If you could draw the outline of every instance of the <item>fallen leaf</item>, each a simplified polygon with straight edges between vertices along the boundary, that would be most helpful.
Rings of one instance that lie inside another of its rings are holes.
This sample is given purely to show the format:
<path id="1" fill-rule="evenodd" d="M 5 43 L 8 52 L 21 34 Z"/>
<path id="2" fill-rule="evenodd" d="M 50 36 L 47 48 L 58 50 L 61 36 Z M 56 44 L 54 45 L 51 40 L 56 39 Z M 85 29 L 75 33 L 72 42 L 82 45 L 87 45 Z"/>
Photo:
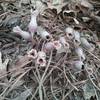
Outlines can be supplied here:
<path id="1" fill-rule="evenodd" d="M 64 3 L 59 0 L 53 0 L 53 2 L 52 3 L 48 2 L 48 4 L 47 2 L 48 8 L 52 9 L 56 9 L 57 10 L 57 14 L 59 14 L 62 10 L 62 8 L 68 3 Z"/>
<path id="2" fill-rule="evenodd" d="M 3 63 L 2 60 L 2 53 L 0 51 L 0 74 L 3 73 L 7 72 L 6 71 L 9 60 L 10 59 L 6 59 Z"/>
<path id="3" fill-rule="evenodd" d="M 92 83 L 91 84 L 88 80 L 87 82 L 84 86 L 83 88 L 85 100 L 88 100 L 92 97 L 90 96 L 95 96 L 95 91 L 93 86 Z"/>
<path id="4" fill-rule="evenodd" d="M 94 9 L 92 4 L 90 3 L 86 0 L 82 0 L 80 1 L 81 3 L 80 4 L 85 7 L 90 9 Z"/>
<path id="5" fill-rule="evenodd" d="M 29 96 L 31 95 L 32 89 L 28 89 L 23 92 L 17 97 L 11 100 L 26 100 L 28 97 Z"/>

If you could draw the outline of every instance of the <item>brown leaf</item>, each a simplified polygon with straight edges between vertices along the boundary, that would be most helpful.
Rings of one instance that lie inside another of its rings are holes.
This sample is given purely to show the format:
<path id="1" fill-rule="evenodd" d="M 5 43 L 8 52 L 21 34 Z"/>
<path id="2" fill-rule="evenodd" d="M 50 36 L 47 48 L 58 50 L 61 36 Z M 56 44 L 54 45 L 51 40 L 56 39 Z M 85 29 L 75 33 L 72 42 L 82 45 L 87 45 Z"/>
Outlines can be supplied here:
<path id="1" fill-rule="evenodd" d="M 68 3 L 61 3 L 55 4 L 51 3 L 47 3 L 48 7 L 48 8 L 52 9 L 56 9 L 57 10 L 57 14 L 59 14 L 62 10 L 62 8 Z"/>
<path id="2" fill-rule="evenodd" d="M 0 74 L 5 73 L 6 73 L 7 67 L 9 60 L 10 59 L 6 59 L 3 64 L 2 59 L 2 53 L 0 51 Z"/>

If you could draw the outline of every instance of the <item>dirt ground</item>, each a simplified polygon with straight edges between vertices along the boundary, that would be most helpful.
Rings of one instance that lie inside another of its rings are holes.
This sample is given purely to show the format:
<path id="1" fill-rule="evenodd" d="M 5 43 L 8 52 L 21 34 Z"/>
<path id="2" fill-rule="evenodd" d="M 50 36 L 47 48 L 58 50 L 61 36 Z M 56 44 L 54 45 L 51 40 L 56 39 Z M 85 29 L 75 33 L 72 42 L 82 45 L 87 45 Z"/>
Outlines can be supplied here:
<path id="1" fill-rule="evenodd" d="M 100 41 L 100 0 L 0 0 L 0 100 L 100 100 Z M 30 30 L 30 25 L 34 25 L 31 28 L 35 30 Z"/>

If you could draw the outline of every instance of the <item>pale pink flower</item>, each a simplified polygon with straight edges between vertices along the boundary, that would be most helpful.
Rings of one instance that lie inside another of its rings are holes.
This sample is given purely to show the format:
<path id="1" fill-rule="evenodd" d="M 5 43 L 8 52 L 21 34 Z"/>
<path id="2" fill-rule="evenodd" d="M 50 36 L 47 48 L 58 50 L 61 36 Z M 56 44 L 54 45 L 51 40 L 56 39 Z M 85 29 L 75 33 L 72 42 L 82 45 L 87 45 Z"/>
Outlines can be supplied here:
<path id="1" fill-rule="evenodd" d="M 74 31 L 74 43 L 77 47 L 78 46 L 81 44 L 80 36 L 80 33 L 78 31 Z"/>
<path id="2" fill-rule="evenodd" d="M 41 38 L 43 39 L 50 40 L 52 38 L 51 34 L 44 29 L 40 26 L 39 26 L 37 30 L 37 34 L 40 35 Z"/>
<path id="3" fill-rule="evenodd" d="M 80 60 L 84 61 L 86 59 L 85 56 L 85 55 L 82 48 L 80 47 L 79 47 L 75 49 L 75 51 L 78 56 Z"/>
<path id="4" fill-rule="evenodd" d="M 57 53 L 69 52 L 69 45 L 65 46 L 67 45 L 64 46 L 64 45 L 59 42 L 61 41 L 53 41 L 54 48 L 57 50 Z"/>
<path id="5" fill-rule="evenodd" d="M 16 33 L 26 40 L 31 40 L 31 36 L 29 32 L 24 31 L 18 26 L 17 26 L 13 28 L 13 32 Z"/>
<path id="6" fill-rule="evenodd" d="M 64 47 L 65 48 L 69 48 L 69 43 L 67 42 L 66 41 L 65 37 L 60 37 L 59 40 Z"/>
<path id="7" fill-rule="evenodd" d="M 38 55 L 36 49 L 31 49 L 27 54 L 29 55 L 27 56 L 33 59 L 36 59 Z"/>
<path id="8" fill-rule="evenodd" d="M 39 13 L 39 11 L 38 10 L 32 11 L 32 8 L 31 11 L 31 19 L 29 25 L 28 26 L 30 34 L 31 32 L 32 38 L 34 34 L 37 30 L 37 25 L 38 27 L 37 22 L 37 16 Z"/>
<path id="9" fill-rule="evenodd" d="M 61 45 L 60 41 L 53 41 L 53 45 L 56 50 L 57 50 L 61 49 L 62 45 Z"/>
<path id="10" fill-rule="evenodd" d="M 74 32 L 73 34 L 74 30 L 74 29 L 70 27 L 67 27 L 65 30 L 66 34 L 69 39 L 73 39 L 74 37 Z"/>
<path id="11" fill-rule="evenodd" d="M 82 71 L 80 70 L 84 69 L 84 63 L 82 61 L 78 60 L 77 61 L 73 61 L 73 68 L 74 66 L 77 70 L 78 71 Z"/>
<path id="12" fill-rule="evenodd" d="M 51 36 L 49 32 L 45 31 L 43 31 L 40 35 L 43 39 L 50 40 Z"/>
<path id="13" fill-rule="evenodd" d="M 65 37 L 60 37 L 59 40 L 63 45 L 64 43 L 65 45 L 66 41 Z"/>
<path id="14" fill-rule="evenodd" d="M 48 52 L 54 49 L 54 47 L 53 42 L 47 42 L 44 46 L 43 50 L 46 52 Z"/>
<path id="15" fill-rule="evenodd" d="M 36 64 L 40 65 L 42 67 L 46 66 L 46 59 L 42 57 L 38 57 L 36 61 Z"/>

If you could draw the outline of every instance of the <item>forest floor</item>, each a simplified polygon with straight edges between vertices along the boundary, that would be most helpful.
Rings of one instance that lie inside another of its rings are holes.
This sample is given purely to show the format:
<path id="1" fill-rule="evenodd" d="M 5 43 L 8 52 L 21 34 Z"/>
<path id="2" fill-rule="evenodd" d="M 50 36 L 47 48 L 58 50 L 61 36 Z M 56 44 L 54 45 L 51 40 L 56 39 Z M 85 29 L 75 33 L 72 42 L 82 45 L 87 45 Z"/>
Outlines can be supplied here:
<path id="1" fill-rule="evenodd" d="M 100 100 L 100 41 L 100 0 L 0 0 L 0 100 Z M 43 29 L 38 35 L 38 30 L 34 33 L 37 33 L 33 36 L 31 42 L 27 39 L 23 38 L 25 36 L 17 34 L 13 31 L 14 27 L 19 26 L 23 32 L 23 30 L 29 32 L 28 26 L 30 22 L 31 18 L 31 10 L 35 11 L 36 10 L 38 11 L 38 15 L 36 17 L 36 22 L 38 26 L 36 27 L 42 27 Z M 42 58 L 43 62 L 39 59 L 39 51 L 45 52 L 45 58 L 46 59 Z M 33 58 L 34 54 L 32 56 L 31 50 L 36 50 L 37 54 L 37 58 Z M 50 36 L 48 40 L 45 31 Z"/>

